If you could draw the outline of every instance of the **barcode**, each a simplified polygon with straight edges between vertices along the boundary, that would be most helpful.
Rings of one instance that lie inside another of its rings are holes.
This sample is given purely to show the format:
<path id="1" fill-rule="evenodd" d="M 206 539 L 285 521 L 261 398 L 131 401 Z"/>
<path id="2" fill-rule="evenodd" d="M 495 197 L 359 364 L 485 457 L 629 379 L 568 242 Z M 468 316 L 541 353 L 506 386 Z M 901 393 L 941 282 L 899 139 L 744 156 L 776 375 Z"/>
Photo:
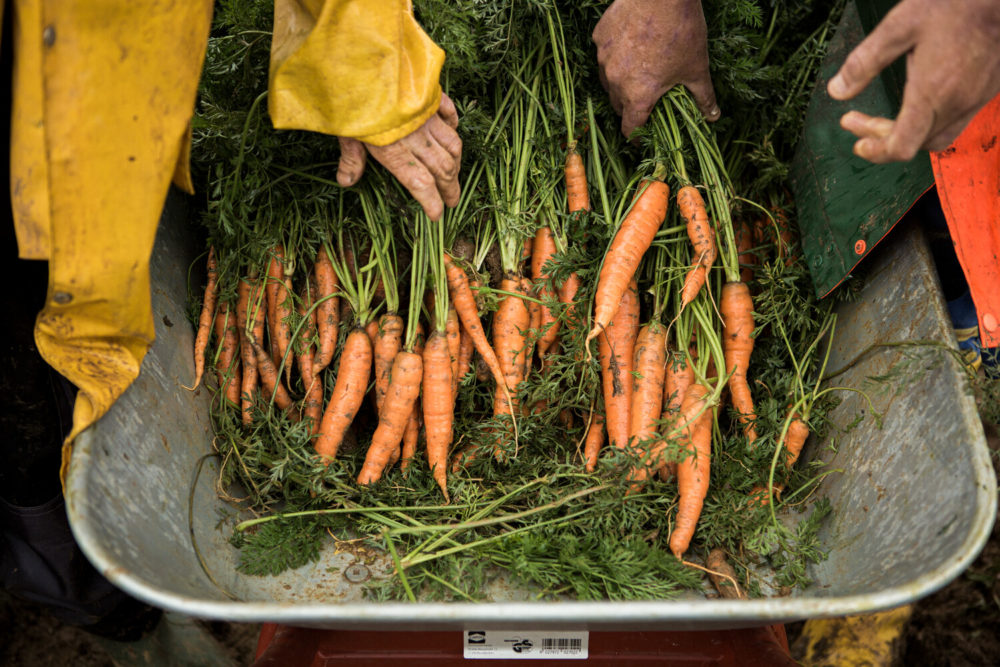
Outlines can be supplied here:
<path id="1" fill-rule="evenodd" d="M 550 650 L 555 651 L 578 651 L 582 650 L 582 640 L 578 638 L 542 638 L 542 651 Z"/>

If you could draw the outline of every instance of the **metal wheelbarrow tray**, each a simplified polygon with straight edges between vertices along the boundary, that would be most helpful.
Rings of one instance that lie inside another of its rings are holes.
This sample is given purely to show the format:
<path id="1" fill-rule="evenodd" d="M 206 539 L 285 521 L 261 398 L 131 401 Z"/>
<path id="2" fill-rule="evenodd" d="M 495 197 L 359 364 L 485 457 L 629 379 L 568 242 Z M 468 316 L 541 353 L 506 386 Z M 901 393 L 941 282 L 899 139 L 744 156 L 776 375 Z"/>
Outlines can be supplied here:
<path id="1" fill-rule="evenodd" d="M 458 629 L 481 625 L 598 630 L 684 630 L 745 627 L 792 620 L 868 612 L 909 602 L 940 589 L 971 563 L 988 538 L 996 512 L 996 482 L 979 417 L 959 364 L 945 352 L 929 358 L 901 391 L 873 392 L 874 409 L 884 416 L 881 430 L 871 418 L 834 436 L 837 442 L 810 442 L 802 461 L 820 459 L 843 472 L 826 475 L 813 496 L 829 498 L 834 509 L 820 531 L 820 543 L 830 556 L 809 570 L 814 584 L 789 596 L 746 600 L 709 599 L 694 592 L 678 599 L 635 602 L 533 601 L 512 591 L 498 594 L 496 601 L 477 603 L 380 603 L 364 600 L 362 588 L 343 575 L 354 557 L 326 547 L 319 562 L 270 578 L 237 573 L 238 553 L 227 541 L 229 530 L 218 525 L 226 504 L 218 498 L 213 484 L 217 465 L 209 458 L 192 489 L 200 460 L 213 450 L 208 392 L 182 389 L 193 378 L 192 329 L 186 318 L 187 270 L 195 254 L 183 201 L 170 196 L 151 261 L 156 342 L 143 363 L 141 376 L 102 420 L 78 438 L 67 482 L 67 505 L 73 531 L 87 556 L 114 584 L 147 603 L 193 616 L 247 622 L 275 621 L 292 625 L 393 630 Z M 857 362 L 835 380 L 838 386 L 861 387 L 869 376 L 882 375 L 907 355 L 907 348 L 871 345 L 904 340 L 953 340 L 928 247 L 918 228 L 895 233 L 876 258 L 857 302 L 841 305 L 829 370 Z M 830 418 L 844 427 L 868 407 L 859 395 L 842 391 L 843 401 Z"/>

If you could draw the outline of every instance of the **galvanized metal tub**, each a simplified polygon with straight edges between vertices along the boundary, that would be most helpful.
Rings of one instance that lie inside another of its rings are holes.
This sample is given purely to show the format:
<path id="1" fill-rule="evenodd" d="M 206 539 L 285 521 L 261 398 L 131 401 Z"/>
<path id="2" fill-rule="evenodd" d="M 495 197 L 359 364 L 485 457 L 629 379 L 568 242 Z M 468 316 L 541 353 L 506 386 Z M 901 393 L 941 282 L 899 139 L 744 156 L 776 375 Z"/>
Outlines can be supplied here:
<path id="1" fill-rule="evenodd" d="M 110 580 L 136 597 L 163 608 L 198 617 L 250 622 L 270 621 L 330 628 L 447 629 L 488 626 L 605 630 L 638 629 L 676 630 L 744 627 L 800 619 L 860 613 L 896 606 L 930 594 L 954 578 L 973 560 L 989 536 L 996 512 L 996 483 L 980 421 L 960 367 L 947 353 L 907 359 L 912 372 L 902 392 L 870 390 L 875 410 L 883 414 L 882 429 L 871 419 L 829 441 L 809 444 L 802 459 L 821 459 L 844 472 L 827 475 L 814 496 L 830 498 L 834 510 L 819 535 L 830 557 L 810 569 L 814 585 L 786 596 L 743 601 L 712 599 L 694 593 L 679 599 L 636 602 L 533 602 L 525 592 L 499 588 L 496 601 L 477 603 L 376 603 L 363 600 L 361 588 L 343 574 L 355 557 L 326 548 L 319 563 L 274 577 L 260 578 L 237 573 L 238 555 L 219 523 L 226 506 L 213 488 L 215 463 L 208 459 L 193 485 L 200 462 L 212 450 L 207 391 L 189 392 L 181 387 L 193 378 L 192 330 L 186 318 L 187 271 L 194 254 L 184 201 L 172 195 L 165 210 L 152 260 L 153 298 L 157 338 L 137 381 L 102 420 L 78 438 L 67 482 L 67 504 L 72 528 L 85 553 Z M 926 242 L 916 227 L 896 233 L 882 249 L 856 302 L 841 307 L 829 368 L 835 370 L 861 358 L 834 380 L 840 386 L 861 387 L 868 378 L 898 367 L 911 348 L 877 347 L 878 343 L 911 340 L 953 341 L 950 327 Z M 868 409 L 859 395 L 846 392 L 831 419 L 845 426 Z"/>

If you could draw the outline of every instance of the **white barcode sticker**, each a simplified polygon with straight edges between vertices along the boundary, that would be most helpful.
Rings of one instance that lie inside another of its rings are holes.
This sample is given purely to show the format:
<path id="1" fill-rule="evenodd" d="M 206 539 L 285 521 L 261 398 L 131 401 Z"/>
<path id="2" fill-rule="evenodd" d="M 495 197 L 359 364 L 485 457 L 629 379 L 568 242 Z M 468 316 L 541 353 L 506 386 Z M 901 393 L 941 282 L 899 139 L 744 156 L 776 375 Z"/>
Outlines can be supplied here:
<path id="1" fill-rule="evenodd" d="M 586 659 L 588 655 L 588 631 L 566 631 L 546 630 L 538 631 L 469 629 L 465 631 L 463 639 L 465 659 Z"/>

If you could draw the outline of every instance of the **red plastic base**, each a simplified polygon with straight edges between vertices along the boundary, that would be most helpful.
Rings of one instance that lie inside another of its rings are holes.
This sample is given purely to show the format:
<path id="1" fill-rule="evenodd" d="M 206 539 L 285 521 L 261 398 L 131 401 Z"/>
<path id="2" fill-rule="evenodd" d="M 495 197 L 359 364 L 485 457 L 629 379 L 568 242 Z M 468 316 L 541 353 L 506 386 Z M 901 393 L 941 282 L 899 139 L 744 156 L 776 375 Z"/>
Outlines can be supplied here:
<path id="1" fill-rule="evenodd" d="M 429 632 L 398 632 L 321 630 L 264 624 L 259 639 L 255 667 L 321 667 L 347 664 L 360 667 L 389 665 L 404 661 L 409 665 L 445 665 L 470 664 L 463 657 L 463 633 L 459 631 Z M 739 630 L 686 632 L 590 632 L 589 637 L 589 659 L 560 661 L 567 667 L 574 664 L 603 665 L 659 664 L 687 667 L 707 665 L 762 667 L 790 667 L 798 664 L 790 657 L 783 625 Z M 525 667 L 525 660 L 486 660 L 482 667 L 500 667 L 507 664 Z"/>

